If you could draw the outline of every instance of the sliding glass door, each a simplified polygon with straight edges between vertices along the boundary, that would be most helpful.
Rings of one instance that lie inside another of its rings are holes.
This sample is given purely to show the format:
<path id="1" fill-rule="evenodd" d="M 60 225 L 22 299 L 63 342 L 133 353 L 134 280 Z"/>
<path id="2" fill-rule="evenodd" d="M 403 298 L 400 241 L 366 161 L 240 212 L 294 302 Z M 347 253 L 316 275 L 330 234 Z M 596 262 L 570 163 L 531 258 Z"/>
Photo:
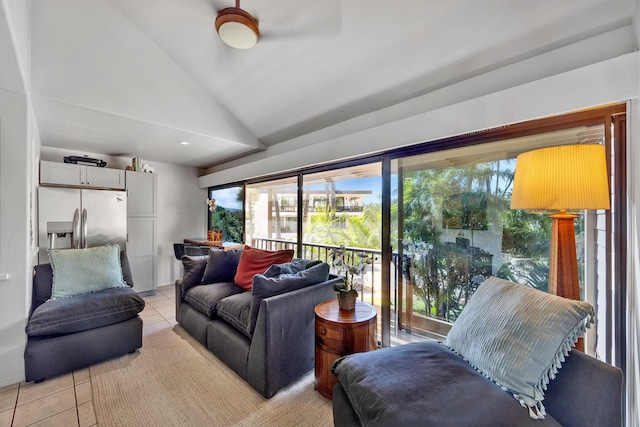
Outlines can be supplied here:
<path id="1" fill-rule="evenodd" d="M 395 159 L 391 162 L 392 224 L 391 234 L 397 280 L 392 292 L 397 298 L 395 316 L 397 329 L 390 331 L 398 343 L 426 338 L 443 339 L 479 285 L 490 276 L 496 276 L 545 291 L 548 283 L 551 222 L 548 215 L 509 209 L 517 154 L 540 148 L 568 144 L 605 144 L 605 124 L 575 126 L 576 127 Z M 598 232 L 597 212 L 577 212 L 575 226 L 581 292 L 584 300 L 587 292 L 586 277 L 593 284 L 607 275 L 607 269 L 598 260 L 594 237 Z M 593 353 L 596 344 L 592 342 L 590 348 Z"/>
<path id="2" fill-rule="evenodd" d="M 374 262 L 358 279 L 361 299 L 374 305 L 378 312 L 380 342 L 385 346 L 427 339 L 443 339 L 479 285 L 492 275 L 547 291 L 551 220 L 545 215 L 509 209 L 517 154 L 540 148 L 568 144 L 605 144 L 610 159 L 612 210 L 579 212 L 575 225 L 582 298 L 595 306 L 599 323 L 589 331 L 585 342 L 588 353 L 600 355 L 609 362 L 623 367 L 624 337 L 626 233 L 624 184 L 625 146 L 625 107 L 620 105 L 506 126 L 404 148 L 341 164 L 325 165 L 247 184 L 229 189 L 211 189 L 210 196 L 223 210 L 209 212 L 210 227 L 230 227 L 225 222 L 233 219 L 238 205 L 222 201 L 244 197 L 245 243 L 265 249 L 295 248 L 297 256 L 324 260 L 331 264 L 331 250 L 344 245 L 349 257 L 370 256 Z"/>

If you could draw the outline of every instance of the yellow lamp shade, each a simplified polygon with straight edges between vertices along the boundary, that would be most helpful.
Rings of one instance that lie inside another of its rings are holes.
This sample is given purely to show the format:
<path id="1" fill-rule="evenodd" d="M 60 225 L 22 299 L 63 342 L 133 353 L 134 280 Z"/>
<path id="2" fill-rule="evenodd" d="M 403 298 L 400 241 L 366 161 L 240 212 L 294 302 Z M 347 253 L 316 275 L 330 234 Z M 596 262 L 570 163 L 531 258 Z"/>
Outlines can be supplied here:
<path id="1" fill-rule="evenodd" d="M 597 144 L 578 144 L 550 147 L 520 154 L 517 158 L 511 204 L 511 208 L 538 211 L 551 211 L 597 209 L 610 209 L 610 198 L 605 147 Z"/>

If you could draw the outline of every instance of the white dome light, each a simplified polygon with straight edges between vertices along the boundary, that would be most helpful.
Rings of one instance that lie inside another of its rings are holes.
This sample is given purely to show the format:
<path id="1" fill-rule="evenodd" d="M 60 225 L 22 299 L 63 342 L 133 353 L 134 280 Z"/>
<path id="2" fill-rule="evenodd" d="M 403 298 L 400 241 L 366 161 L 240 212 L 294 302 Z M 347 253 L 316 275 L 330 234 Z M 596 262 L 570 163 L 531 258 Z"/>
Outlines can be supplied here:
<path id="1" fill-rule="evenodd" d="M 260 37 L 260 33 L 258 27 L 258 21 L 247 12 L 237 7 L 226 8 L 219 12 L 215 22 L 217 32 L 224 43 L 232 47 L 239 49 L 247 49 L 253 47 L 257 42 Z"/>

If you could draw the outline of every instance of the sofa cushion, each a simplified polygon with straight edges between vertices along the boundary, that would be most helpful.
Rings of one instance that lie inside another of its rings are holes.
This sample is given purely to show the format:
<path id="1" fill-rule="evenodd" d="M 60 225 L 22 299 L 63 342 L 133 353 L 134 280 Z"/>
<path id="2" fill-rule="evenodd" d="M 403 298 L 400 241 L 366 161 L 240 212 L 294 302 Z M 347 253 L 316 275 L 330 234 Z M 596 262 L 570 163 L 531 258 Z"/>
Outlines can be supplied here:
<path id="1" fill-rule="evenodd" d="M 449 332 L 444 344 L 461 356 L 482 373 L 499 385 L 509 390 L 520 403 L 528 407 L 531 417 L 535 419 L 544 418 L 545 410 L 542 403 L 547 385 L 554 378 L 571 347 L 595 319 L 594 307 L 585 302 L 567 299 L 495 277 L 491 277 L 480 285 Z"/>
<path id="2" fill-rule="evenodd" d="M 308 260 L 297 258 L 290 262 L 281 264 L 275 264 L 270 266 L 263 274 L 266 277 L 277 277 L 283 274 L 294 274 L 307 268 L 307 264 Z"/>
<path id="3" fill-rule="evenodd" d="M 512 396 L 495 385 L 449 349 L 434 340 L 350 355 L 337 360 L 331 370 L 338 379 L 362 425 L 377 426 L 559 426 L 550 416 L 543 420 L 530 419 L 527 409 L 522 407 Z"/>
<path id="4" fill-rule="evenodd" d="M 60 299 L 99 291 L 110 288 L 122 288 L 128 285 L 124 282 L 120 260 L 120 247 L 116 244 L 108 244 L 108 245 L 83 249 L 53 250 L 49 252 L 53 273 L 52 299 Z"/>
<path id="5" fill-rule="evenodd" d="M 232 282 L 234 279 L 242 251 L 237 249 L 225 251 L 226 250 L 211 248 L 209 252 L 205 270 L 201 282 L 203 284 L 207 284 L 221 282 Z"/>
<path id="6" fill-rule="evenodd" d="M 240 259 L 234 279 L 235 284 L 246 290 L 251 290 L 253 278 L 254 274 L 263 274 L 271 265 L 276 264 L 291 262 L 294 252 L 293 250 L 268 251 L 245 246 Z"/>
<path id="7" fill-rule="evenodd" d="M 326 281 L 328 278 L 330 267 L 327 263 L 320 263 L 312 267 L 293 274 L 282 274 L 276 277 L 268 277 L 262 274 L 257 274 L 253 277 L 252 294 L 258 298 L 266 298 L 299 289 Z"/>
<path id="8" fill-rule="evenodd" d="M 229 296 L 242 292 L 243 290 L 231 282 L 221 282 L 212 284 L 194 286 L 188 289 L 184 296 L 184 300 L 190 304 L 193 308 L 212 319 L 216 314 L 216 306 L 219 301 Z"/>
<path id="9" fill-rule="evenodd" d="M 128 288 L 111 288 L 89 294 L 47 301 L 36 308 L 33 312 L 27 324 L 26 330 L 27 336 L 40 336 L 63 335 L 97 328 L 121 322 L 134 317 L 144 309 L 145 303 L 134 290 Z"/>
<path id="10" fill-rule="evenodd" d="M 181 280 L 182 292 L 183 296 L 185 296 L 187 292 L 191 287 L 200 285 L 205 271 L 208 260 L 208 256 L 197 256 L 183 255 L 181 259 L 183 266 L 183 276 Z"/>
<path id="11" fill-rule="evenodd" d="M 251 318 L 257 318 L 257 312 L 259 308 L 259 304 L 253 304 L 254 297 L 248 292 L 244 292 L 221 299 L 217 304 L 216 309 L 216 315 L 231 325 L 237 330 L 250 338 L 252 337 L 253 327 L 256 321 Z"/>

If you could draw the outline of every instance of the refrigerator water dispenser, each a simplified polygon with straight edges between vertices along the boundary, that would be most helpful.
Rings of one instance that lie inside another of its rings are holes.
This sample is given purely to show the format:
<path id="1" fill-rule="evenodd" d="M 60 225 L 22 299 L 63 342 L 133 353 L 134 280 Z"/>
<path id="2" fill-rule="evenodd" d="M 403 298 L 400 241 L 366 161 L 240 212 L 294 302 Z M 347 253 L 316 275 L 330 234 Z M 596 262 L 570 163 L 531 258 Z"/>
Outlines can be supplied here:
<path id="1" fill-rule="evenodd" d="M 48 249 L 71 249 L 73 240 L 73 224 L 72 220 L 67 222 L 47 222 L 47 231 Z"/>

